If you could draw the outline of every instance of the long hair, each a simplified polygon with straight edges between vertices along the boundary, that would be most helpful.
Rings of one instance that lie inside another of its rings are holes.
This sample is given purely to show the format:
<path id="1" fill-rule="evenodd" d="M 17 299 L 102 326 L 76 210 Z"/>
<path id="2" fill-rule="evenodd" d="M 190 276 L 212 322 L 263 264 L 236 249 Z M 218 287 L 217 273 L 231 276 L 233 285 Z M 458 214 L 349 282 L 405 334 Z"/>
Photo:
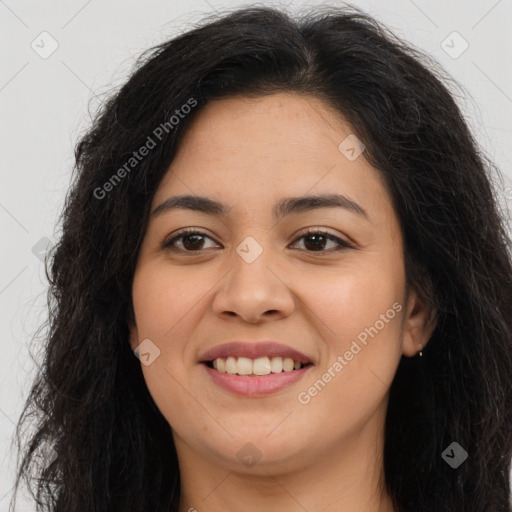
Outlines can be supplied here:
<path id="1" fill-rule="evenodd" d="M 170 427 L 149 395 L 138 360 L 130 349 L 128 323 L 133 317 L 131 285 L 153 195 L 172 160 L 189 123 L 211 99 L 233 96 L 259 96 L 286 91 L 319 97 L 345 117 L 366 148 L 364 156 L 384 177 L 403 231 L 407 283 L 435 309 L 437 325 L 422 358 L 402 358 L 390 390 L 385 430 L 384 467 L 386 488 L 400 512 L 511 512 L 509 475 L 512 453 L 512 272 L 509 237 L 491 174 L 499 171 L 480 150 L 450 90 L 454 83 L 437 63 L 354 6 L 319 9 L 297 18 L 274 8 L 248 8 L 212 18 L 142 54 L 127 82 L 100 107 L 88 132 L 77 142 L 75 172 L 61 215 L 62 233 L 47 262 L 49 319 L 41 370 L 34 382 L 18 424 L 17 439 L 21 452 L 15 490 L 24 479 L 42 512 L 161 512 L 178 509 L 180 482 L 178 463 Z M 452 468 L 441 454 L 455 441 L 469 454 L 458 468 Z M 150 141 L 155 145 L 144 158 L 133 160 L 135 152 Z M 37 465 L 42 449 L 56 455 Z M 30 439 L 21 432 L 27 424 L 34 427 Z M 189 113 L 171 121 L 188 103 Z"/>

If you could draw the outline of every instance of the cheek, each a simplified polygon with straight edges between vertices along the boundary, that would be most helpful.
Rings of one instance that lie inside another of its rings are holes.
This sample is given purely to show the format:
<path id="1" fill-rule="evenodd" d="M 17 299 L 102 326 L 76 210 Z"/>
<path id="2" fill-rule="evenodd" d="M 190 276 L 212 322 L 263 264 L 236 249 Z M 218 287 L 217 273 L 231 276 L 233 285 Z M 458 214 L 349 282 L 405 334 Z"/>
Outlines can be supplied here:
<path id="1" fill-rule="evenodd" d="M 307 291 L 304 295 L 310 308 L 323 322 L 325 328 L 321 331 L 329 339 L 337 341 L 337 347 L 342 348 L 348 337 L 355 337 L 366 328 L 373 326 L 391 308 L 391 312 L 384 320 L 391 320 L 385 324 L 389 326 L 396 324 L 396 310 L 392 309 L 393 303 L 403 301 L 404 279 L 403 272 L 400 265 L 390 265 L 385 263 L 382 257 L 380 262 L 372 265 L 368 260 L 364 262 L 355 262 L 322 277 L 317 274 L 312 285 L 311 278 L 305 277 L 301 278 Z M 380 321 L 378 326 L 383 330 Z"/>
<path id="2" fill-rule="evenodd" d="M 190 313 L 198 299 L 197 294 L 193 294 L 194 287 L 180 279 L 175 272 L 171 273 L 160 265 L 152 264 L 146 264 L 137 271 L 134 277 L 132 291 L 134 308 L 137 327 L 137 344 L 148 338 L 156 345 L 158 356 L 150 365 L 141 365 L 147 385 L 157 404 L 166 408 L 172 404 L 167 404 L 168 392 L 171 396 L 180 390 L 174 388 L 177 380 L 183 379 L 183 359 L 186 346 L 185 342 L 188 338 L 188 333 L 183 331 L 190 321 Z"/>
<path id="3" fill-rule="evenodd" d="M 175 269 L 165 268 L 165 265 L 154 264 L 146 266 L 134 276 L 133 291 L 133 300 L 139 336 L 154 338 L 162 343 L 171 338 L 175 329 L 186 327 L 188 318 L 194 314 L 194 310 L 200 303 L 205 294 L 207 288 L 203 291 L 201 284 L 206 282 L 198 276 L 192 277 L 189 273 Z"/>
<path id="4" fill-rule="evenodd" d="M 354 265 L 323 280 L 315 280 L 317 286 L 309 293 L 308 306 L 319 317 L 315 322 L 321 335 L 325 351 L 322 358 L 322 367 L 318 371 L 335 373 L 336 377 L 325 376 L 332 393 L 325 393 L 323 399 L 328 400 L 348 399 L 350 394 L 352 401 L 355 396 L 369 396 L 375 393 L 374 384 L 383 388 L 391 383 L 401 356 L 401 325 L 402 321 L 404 276 L 401 266 L 386 263 L 385 258 L 380 258 L 380 262 L 370 265 Z"/>
<path id="5" fill-rule="evenodd" d="M 213 284 L 210 271 L 209 282 L 205 275 L 191 271 L 192 267 L 181 269 L 173 268 L 161 262 L 147 263 L 139 268 L 134 277 L 132 291 L 137 327 L 138 343 L 147 338 L 153 341 L 160 350 L 159 356 L 148 366 L 142 365 L 144 380 L 153 399 L 164 417 L 178 432 L 187 431 L 187 417 L 194 414 L 201 415 L 201 409 L 186 390 L 192 389 L 189 362 L 192 357 L 187 342 L 194 335 L 194 330 L 200 321 L 202 301 Z M 188 411 L 186 415 L 182 411 Z"/>
<path id="6" fill-rule="evenodd" d="M 332 283 L 330 292 L 317 295 L 316 300 L 321 322 L 317 320 L 316 324 L 329 326 L 323 332 L 323 342 L 326 349 L 319 367 L 309 380 L 305 380 L 297 397 L 299 418 L 314 431 L 313 423 L 322 424 L 322 439 L 315 438 L 317 445 L 327 447 L 341 437 L 359 434 L 377 411 L 385 407 L 386 396 L 400 360 L 401 309 L 399 288 L 393 280 L 383 278 L 378 282 L 354 274 L 337 286 Z"/>
<path id="7" fill-rule="evenodd" d="M 189 301 L 193 300 L 192 293 L 187 294 L 180 286 L 181 280 L 176 278 L 176 272 L 172 277 L 160 266 L 147 264 L 136 272 L 132 286 L 133 302 L 137 326 L 138 343 L 149 338 L 158 348 L 159 354 L 150 365 L 141 364 L 144 379 L 149 392 L 161 413 L 173 428 L 180 425 L 180 420 L 187 405 L 187 398 L 183 392 L 183 384 L 185 376 L 183 364 L 184 341 L 188 336 L 175 336 L 177 329 L 183 327 L 187 313 L 191 308 Z M 189 284 L 186 290 L 190 290 Z"/>

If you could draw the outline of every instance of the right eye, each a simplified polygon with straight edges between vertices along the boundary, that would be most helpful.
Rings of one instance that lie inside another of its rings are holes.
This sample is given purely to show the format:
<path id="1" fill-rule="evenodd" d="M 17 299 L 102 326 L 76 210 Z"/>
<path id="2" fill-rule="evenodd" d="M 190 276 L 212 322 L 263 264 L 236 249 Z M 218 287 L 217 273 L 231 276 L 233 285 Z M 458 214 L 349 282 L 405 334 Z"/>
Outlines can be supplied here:
<path id="1" fill-rule="evenodd" d="M 192 228 L 188 228 L 183 230 L 163 244 L 163 248 L 176 252 L 181 252 L 185 253 L 198 252 L 202 249 L 205 249 L 202 246 L 204 241 L 200 239 L 208 238 L 213 241 L 213 239 L 204 233 Z M 181 243 L 183 248 L 176 247 L 177 242 Z"/>

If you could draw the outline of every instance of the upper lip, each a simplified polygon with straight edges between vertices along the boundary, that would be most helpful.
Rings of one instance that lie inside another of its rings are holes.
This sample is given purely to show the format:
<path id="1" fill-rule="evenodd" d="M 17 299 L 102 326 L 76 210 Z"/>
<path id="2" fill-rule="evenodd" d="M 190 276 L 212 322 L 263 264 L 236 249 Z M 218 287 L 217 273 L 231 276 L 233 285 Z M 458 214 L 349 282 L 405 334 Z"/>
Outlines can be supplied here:
<path id="1" fill-rule="evenodd" d="M 237 357 L 245 357 L 253 359 L 260 357 L 278 357 L 289 358 L 304 364 L 312 363 L 311 359 L 306 355 L 288 346 L 272 341 L 260 341 L 256 342 L 242 341 L 233 341 L 212 348 L 203 353 L 200 357 L 200 362 L 203 363 L 215 360 L 217 358 L 226 358 L 230 356 Z"/>

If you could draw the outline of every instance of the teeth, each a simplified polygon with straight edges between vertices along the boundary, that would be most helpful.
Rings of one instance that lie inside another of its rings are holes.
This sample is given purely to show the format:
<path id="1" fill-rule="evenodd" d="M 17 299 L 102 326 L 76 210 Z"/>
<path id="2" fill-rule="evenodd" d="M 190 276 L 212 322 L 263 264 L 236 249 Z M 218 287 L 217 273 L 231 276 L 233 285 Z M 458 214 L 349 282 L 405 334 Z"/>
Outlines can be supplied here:
<path id="1" fill-rule="evenodd" d="M 225 365 L 225 361 L 221 358 L 217 358 L 219 359 L 216 359 L 217 365 L 216 369 L 220 372 L 225 373 L 226 371 Z"/>
<path id="2" fill-rule="evenodd" d="M 271 373 L 271 368 L 270 361 L 268 357 L 261 357 L 252 361 L 253 365 L 253 369 L 252 373 L 256 375 L 267 375 Z"/>
<path id="3" fill-rule="evenodd" d="M 294 368 L 294 363 L 293 359 L 289 358 L 284 358 L 283 363 L 283 371 L 288 372 L 293 370 Z"/>
<path id="4" fill-rule="evenodd" d="M 301 363 L 290 358 L 274 357 L 260 357 L 255 359 L 251 359 L 246 357 L 237 357 L 230 356 L 226 358 L 218 358 L 213 361 L 213 366 L 218 372 L 225 373 L 243 375 L 263 376 L 273 373 L 289 372 L 294 370 L 298 370 L 302 367 Z"/>
<path id="5" fill-rule="evenodd" d="M 237 360 L 233 357 L 231 356 L 226 359 L 225 366 L 226 372 L 230 374 L 236 374 L 238 369 L 237 366 Z"/>
<path id="6" fill-rule="evenodd" d="M 271 362 L 271 369 L 272 373 L 279 373 L 282 371 L 283 367 L 283 359 L 280 357 L 272 357 Z"/>
<path id="7" fill-rule="evenodd" d="M 237 361 L 237 373 L 240 375 L 251 375 L 253 372 L 253 361 L 249 358 L 243 357 L 239 357 Z"/>

